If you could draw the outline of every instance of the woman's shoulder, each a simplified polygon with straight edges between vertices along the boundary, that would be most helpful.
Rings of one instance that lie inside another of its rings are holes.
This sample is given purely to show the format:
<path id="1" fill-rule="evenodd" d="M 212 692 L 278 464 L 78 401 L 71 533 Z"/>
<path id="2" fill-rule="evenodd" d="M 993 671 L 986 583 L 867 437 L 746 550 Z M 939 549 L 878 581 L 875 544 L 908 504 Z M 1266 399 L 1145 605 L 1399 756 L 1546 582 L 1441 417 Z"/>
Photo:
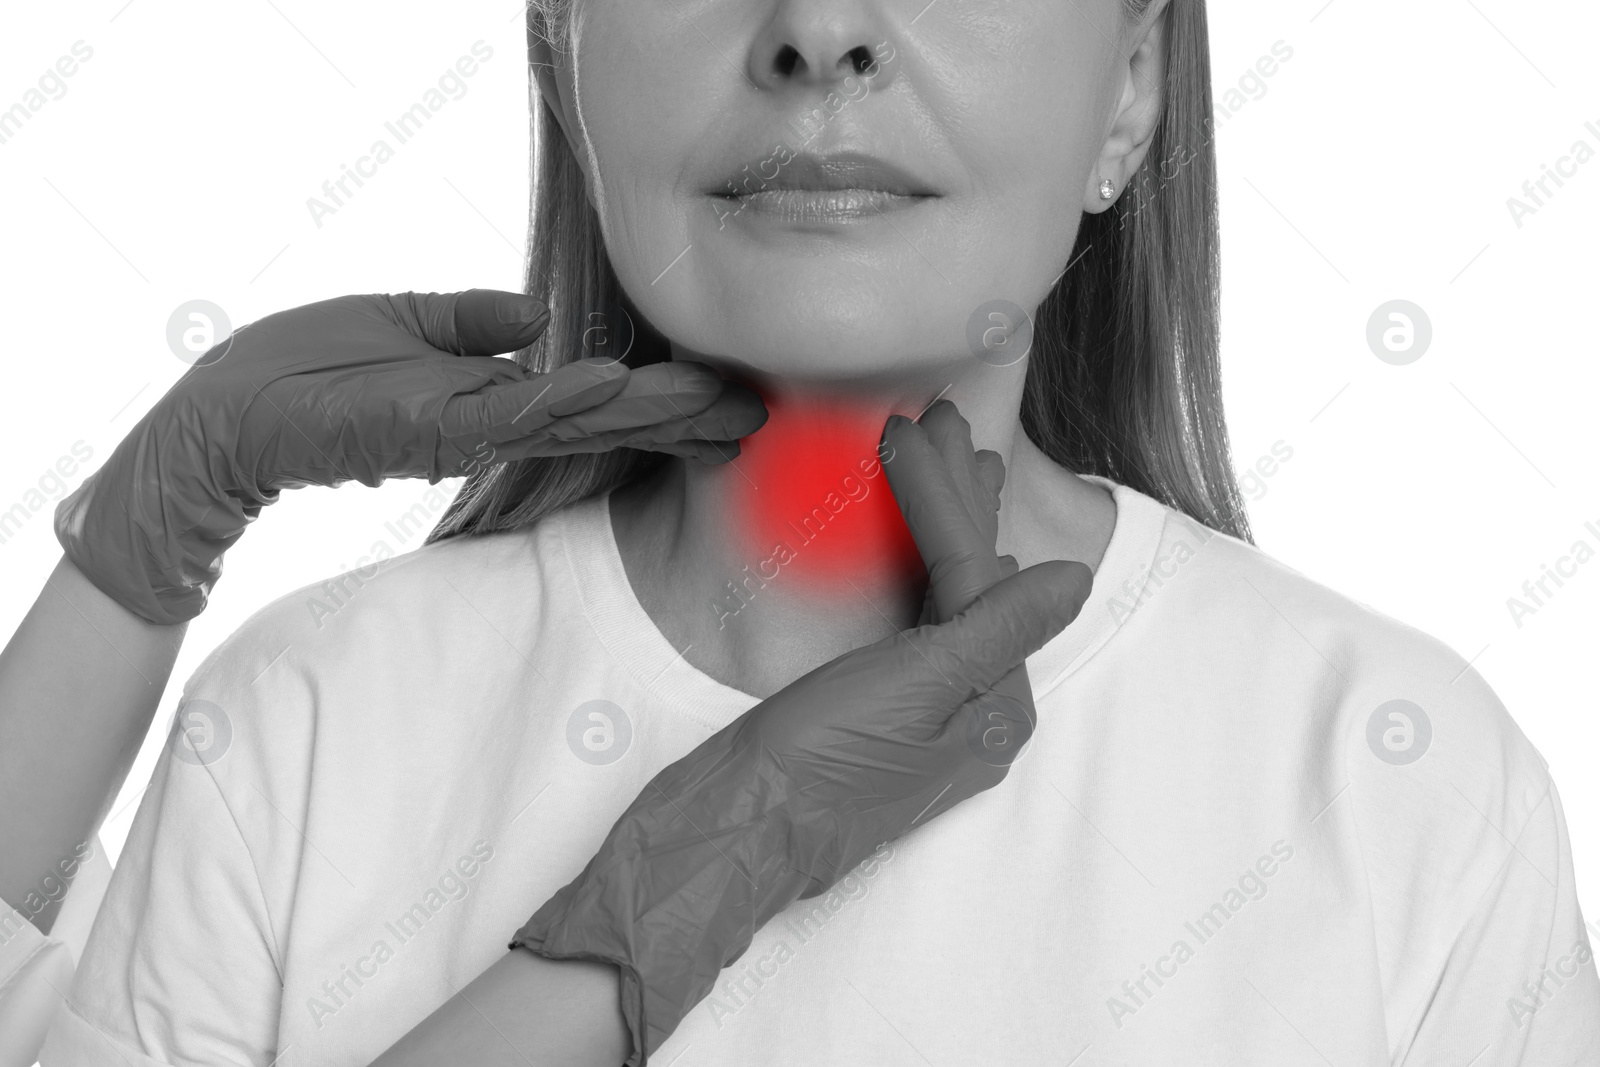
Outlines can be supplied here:
<path id="1" fill-rule="evenodd" d="M 1191 649 L 1184 655 L 1222 681 L 1248 715 L 1287 722 L 1303 743 L 1329 753 L 1329 765 L 1341 769 L 1350 799 L 1373 825 L 1405 822 L 1418 832 L 1411 846 L 1439 845 L 1444 824 L 1473 839 L 1481 831 L 1515 838 L 1551 790 L 1547 765 L 1491 686 L 1467 658 L 1443 640 L 1297 570 L 1260 547 L 1208 528 L 1169 507 L 1149 569 L 1151 587 L 1140 610 L 1169 642 L 1180 630 Z M 1407 820 L 1392 819 L 1398 806 L 1412 806 Z"/>
<path id="2" fill-rule="evenodd" d="M 1448 739 L 1455 755 L 1485 769 L 1500 781 L 1486 789 L 1512 788 L 1519 795 L 1532 784 L 1542 792 L 1547 777 L 1543 761 L 1490 685 L 1467 658 L 1443 640 L 1300 571 L 1259 546 L 1209 528 L 1177 510 L 1143 496 L 1141 503 L 1160 532 L 1151 535 L 1133 582 L 1095 592 L 1123 627 L 1133 626 L 1139 647 L 1157 645 L 1238 698 L 1241 715 L 1290 716 L 1300 729 L 1328 740 L 1338 736 L 1377 766 L 1358 765 L 1363 774 L 1421 759 Z"/>
<path id="3" fill-rule="evenodd" d="M 1213 530 L 1163 506 L 1162 529 L 1150 556 L 1148 589 L 1130 624 L 1145 627 L 1142 655 L 1157 647 L 1192 706 L 1205 706 L 1217 735 L 1248 752 L 1249 773 L 1296 782 L 1306 795 L 1305 823 L 1320 835 L 1341 824 L 1352 829 L 1364 859 L 1381 944 L 1410 947 L 1433 968 L 1509 865 L 1521 864 L 1526 883 L 1511 897 L 1527 901 L 1570 885 L 1570 860 L 1559 798 L 1546 762 L 1474 663 L 1440 639 L 1307 575 L 1255 545 Z M 1425 922 L 1417 909 L 1432 909 Z"/>
<path id="4" fill-rule="evenodd" d="M 1166 600 L 1177 613 L 1195 622 L 1197 639 L 1232 644 L 1247 636 L 1254 655 L 1265 651 L 1262 640 L 1298 649 L 1308 663 L 1335 681 L 1398 670 L 1408 677 L 1441 676 L 1446 684 L 1461 680 L 1467 663 L 1459 653 L 1442 640 L 1300 570 L 1260 546 L 1210 528 L 1175 509 L 1151 502 L 1164 515 L 1138 590 L 1122 591 L 1128 615 Z"/>
<path id="5" fill-rule="evenodd" d="M 1109 493 L 1114 519 L 1096 572 L 1094 589 L 1083 611 L 1106 615 L 1116 632 L 1131 626 L 1169 641 L 1180 630 L 1188 647 L 1252 656 L 1293 648 L 1310 671 L 1325 670 L 1334 680 L 1395 665 L 1457 677 L 1463 659 L 1442 641 L 1299 570 L 1262 547 L 1212 527 L 1157 496 L 1101 476 L 1077 476 Z M 1070 552 L 1084 546 L 1057 532 L 1084 528 L 1086 519 L 1062 514 L 1046 526 L 1055 540 L 1041 558 L 1087 558 Z"/>
<path id="6" fill-rule="evenodd" d="M 255 676 L 281 660 L 293 660 L 303 671 L 324 672 L 351 666 L 371 668 L 375 659 L 387 666 L 418 650 L 441 649 L 466 630 L 498 632 L 508 638 L 537 625 L 551 587 L 565 579 L 561 525 L 580 502 L 518 529 L 446 538 L 397 555 L 381 542 L 353 568 L 289 591 L 257 610 L 208 655 L 192 677 L 189 688 L 218 673 Z"/>

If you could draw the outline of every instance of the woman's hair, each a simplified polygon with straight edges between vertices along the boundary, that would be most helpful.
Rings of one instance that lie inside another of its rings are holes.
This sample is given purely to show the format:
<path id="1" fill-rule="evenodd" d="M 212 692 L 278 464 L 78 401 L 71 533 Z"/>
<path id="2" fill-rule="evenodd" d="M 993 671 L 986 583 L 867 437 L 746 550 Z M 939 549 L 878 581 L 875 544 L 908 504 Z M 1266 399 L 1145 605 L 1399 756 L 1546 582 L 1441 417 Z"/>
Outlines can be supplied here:
<path id="1" fill-rule="evenodd" d="M 1208 37 L 1204 0 L 1172 0 L 1166 10 L 1164 107 L 1149 154 L 1133 180 L 1109 211 L 1084 216 L 1067 269 L 1035 313 L 1032 349 L 1021 408 L 1022 427 L 1040 451 L 1072 472 L 1105 476 L 1174 507 L 1206 526 L 1251 541 L 1243 500 L 1232 471 L 1220 386 L 1217 210 Z M 587 197 L 584 174 L 532 78 L 534 181 L 527 290 L 552 310 L 542 338 L 516 358 L 530 372 L 546 373 L 586 355 L 586 340 L 597 329 L 637 334 L 626 362 L 635 367 L 670 357 L 667 342 L 631 311 L 605 251 L 600 222 Z M 556 510 L 654 471 L 668 459 L 661 454 L 623 448 L 612 452 L 526 459 L 480 467 L 469 478 L 427 540 L 523 527 Z M 571 0 L 531 0 L 528 36 L 564 42 Z M 1142 18 L 1152 0 L 1125 0 L 1129 18 Z"/>

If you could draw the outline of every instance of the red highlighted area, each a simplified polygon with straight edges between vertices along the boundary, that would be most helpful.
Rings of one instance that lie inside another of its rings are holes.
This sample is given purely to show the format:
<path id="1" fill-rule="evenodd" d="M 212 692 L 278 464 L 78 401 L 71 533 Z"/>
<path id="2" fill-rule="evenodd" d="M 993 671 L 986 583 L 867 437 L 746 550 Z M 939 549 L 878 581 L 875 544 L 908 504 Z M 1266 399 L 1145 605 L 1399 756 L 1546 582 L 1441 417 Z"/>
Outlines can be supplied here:
<path id="1" fill-rule="evenodd" d="M 905 583 L 926 573 L 880 461 L 879 445 L 889 410 L 844 402 L 803 405 L 765 397 L 770 417 L 764 428 L 742 441 L 738 466 L 746 477 L 729 479 L 740 540 L 749 559 L 745 581 L 777 582 L 786 592 L 832 596 L 850 589 L 851 582 L 864 589 L 890 582 Z"/>

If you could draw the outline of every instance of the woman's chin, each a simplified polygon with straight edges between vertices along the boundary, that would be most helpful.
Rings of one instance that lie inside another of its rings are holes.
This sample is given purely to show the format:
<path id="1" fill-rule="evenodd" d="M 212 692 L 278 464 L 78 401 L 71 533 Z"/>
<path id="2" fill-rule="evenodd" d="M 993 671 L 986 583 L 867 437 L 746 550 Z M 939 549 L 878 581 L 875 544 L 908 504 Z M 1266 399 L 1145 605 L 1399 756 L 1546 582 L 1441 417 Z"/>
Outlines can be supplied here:
<path id="1" fill-rule="evenodd" d="M 929 355 L 940 350 L 930 348 L 915 352 L 905 350 L 903 337 L 894 341 L 894 348 L 874 348 L 870 342 L 862 343 L 850 350 L 793 339 L 787 345 L 721 342 L 718 347 L 731 354 L 710 354 L 674 344 L 673 358 L 705 362 L 727 377 L 742 381 L 758 389 L 804 389 L 811 387 L 880 393 L 884 391 L 899 392 L 902 387 L 925 378 L 930 380 L 943 374 L 947 380 L 956 357 Z"/>
<path id="2" fill-rule="evenodd" d="M 950 310 L 888 304 L 865 309 L 858 315 L 821 314 L 805 306 L 774 300 L 754 300 L 739 305 L 734 317 L 716 321 L 716 311 L 708 311 L 695 323 L 662 323 L 663 331 L 673 341 L 675 359 L 699 359 L 714 366 L 737 368 L 749 374 L 777 376 L 786 379 L 889 381 L 959 363 L 965 341 L 962 320 L 946 323 Z"/>
<path id="3" fill-rule="evenodd" d="M 905 282 L 890 272 L 863 272 L 860 264 L 839 263 L 837 270 L 820 274 L 810 270 L 739 274 L 720 265 L 683 278 L 678 288 L 629 285 L 628 290 L 657 329 L 673 341 L 675 358 L 701 359 L 711 365 L 737 367 L 749 373 L 796 379 L 886 381 L 970 369 L 983 358 L 974 346 L 974 323 L 987 307 L 1003 303 L 1007 307 L 1036 304 L 1049 283 L 996 277 L 993 288 L 940 283 L 934 288 Z M 995 300 L 996 293 L 1016 293 L 1009 301 Z M 978 330 L 993 330 L 987 316 Z"/>

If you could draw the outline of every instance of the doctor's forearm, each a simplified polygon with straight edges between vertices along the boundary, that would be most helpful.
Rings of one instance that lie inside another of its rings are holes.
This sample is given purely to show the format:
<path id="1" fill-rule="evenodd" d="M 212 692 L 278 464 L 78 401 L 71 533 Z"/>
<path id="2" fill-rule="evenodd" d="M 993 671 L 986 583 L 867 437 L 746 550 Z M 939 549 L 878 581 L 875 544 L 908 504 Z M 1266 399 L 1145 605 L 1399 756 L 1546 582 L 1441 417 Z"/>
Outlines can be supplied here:
<path id="1" fill-rule="evenodd" d="M 64 556 L 0 656 L 0 899 L 24 912 L 43 933 L 51 931 L 64 888 L 127 774 L 161 698 L 183 640 L 187 624 L 156 625 L 132 613 L 97 588 Z"/>
<path id="2" fill-rule="evenodd" d="M 619 999 L 620 973 L 615 965 L 572 960 L 552 961 L 521 948 L 508 952 L 377 1059 L 371 1067 L 555 1067 L 619 1067 L 632 1050 Z"/>

